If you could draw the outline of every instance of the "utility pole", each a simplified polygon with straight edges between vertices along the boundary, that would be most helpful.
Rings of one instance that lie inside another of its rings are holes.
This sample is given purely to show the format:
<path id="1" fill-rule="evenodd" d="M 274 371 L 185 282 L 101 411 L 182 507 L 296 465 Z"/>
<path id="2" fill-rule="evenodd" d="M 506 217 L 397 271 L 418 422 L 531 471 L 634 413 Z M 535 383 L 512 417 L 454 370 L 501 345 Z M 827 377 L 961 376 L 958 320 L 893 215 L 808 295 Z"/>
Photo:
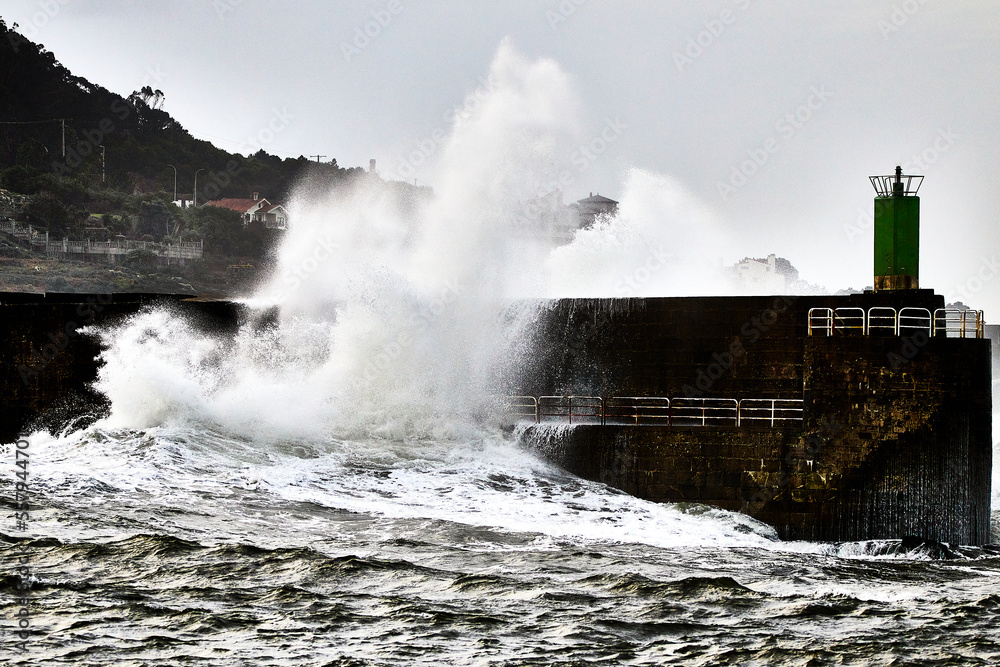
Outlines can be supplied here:
<path id="1" fill-rule="evenodd" d="M 105 146 L 103 145 L 101 146 L 102 154 L 102 184 L 106 184 L 106 171 L 105 166 L 106 168 L 105 153 Z"/>
<path id="2" fill-rule="evenodd" d="M 320 162 L 320 158 L 324 158 L 327 156 L 323 155 L 311 155 L 308 157 L 314 157 L 316 158 L 316 162 L 318 163 Z"/>
<path id="3" fill-rule="evenodd" d="M 207 170 L 203 168 L 196 171 L 194 178 L 194 186 L 193 203 L 193 207 L 197 209 L 197 176 L 199 172 Z"/>
<path id="4" fill-rule="evenodd" d="M 170 167 L 174 170 L 174 178 L 173 201 L 176 202 L 177 200 L 177 170 L 175 166 L 170 164 L 166 165 Z"/>
<path id="5" fill-rule="evenodd" d="M 62 156 L 65 160 L 66 155 L 65 134 L 65 118 L 60 119 L 62 130 Z"/>

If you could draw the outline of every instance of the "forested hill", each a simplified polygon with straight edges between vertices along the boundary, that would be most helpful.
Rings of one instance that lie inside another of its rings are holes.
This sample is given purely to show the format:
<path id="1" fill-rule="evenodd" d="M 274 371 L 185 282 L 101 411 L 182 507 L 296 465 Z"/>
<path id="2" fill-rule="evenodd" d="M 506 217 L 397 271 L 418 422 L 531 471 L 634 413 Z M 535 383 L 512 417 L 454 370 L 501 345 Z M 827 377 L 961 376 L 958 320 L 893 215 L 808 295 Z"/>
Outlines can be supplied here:
<path id="1" fill-rule="evenodd" d="M 144 86 L 125 98 L 73 74 L 58 62 L 54 54 L 24 37 L 0 18 L 0 187 L 27 194 L 57 190 L 62 192 L 98 188 L 131 194 L 160 193 L 172 198 L 175 166 L 179 194 L 191 195 L 195 172 L 204 169 L 198 180 L 198 201 L 221 197 L 248 197 L 254 190 L 273 200 L 282 200 L 297 178 L 308 169 L 311 175 L 335 181 L 361 169 L 341 169 L 334 160 L 323 164 L 310 163 L 305 157 L 280 159 L 261 150 L 249 157 L 232 154 L 194 137 L 163 108 L 165 101 L 162 92 Z M 65 129 L 65 157 L 63 153 L 63 125 Z"/>

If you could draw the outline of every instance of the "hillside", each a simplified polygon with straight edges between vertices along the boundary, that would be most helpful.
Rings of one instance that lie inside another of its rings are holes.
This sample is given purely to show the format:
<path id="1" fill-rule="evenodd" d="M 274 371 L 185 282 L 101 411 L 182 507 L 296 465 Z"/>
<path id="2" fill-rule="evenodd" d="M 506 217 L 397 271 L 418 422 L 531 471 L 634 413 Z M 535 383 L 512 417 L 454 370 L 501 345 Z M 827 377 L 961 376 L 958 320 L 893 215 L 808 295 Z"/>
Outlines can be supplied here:
<path id="1" fill-rule="evenodd" d="M 41 176 L 61 176 L 86 187 L 104 187 L 127 193 L 173 193 L 174 172 L 170 165 L 177 168 L 179 193 L 190 195 L 195 172 L 204 169 L 199 179 L 199 200 L 245 196 L 256 190 L 276 200 L 284 199 L 295 180 L 309 171 L 335 180 L 362 169 L 341 169 L 334 160 L 324 164 L 311 163 L 304 157 L 282 159 L 261 151 L 249 157 L 230 153 L 194 137 L 163 108 L 165 100 L 161 92 L 144 86 L 125 98 L 71 73 L 57 61 L 54 54 L 19 34 L 0 19 L 0 186 L 21 192 L 45 186 L 37 180 Z M 63 122 L 65 118 L 65 157 L 63 153 Z M 102 180 L 102 151 L 105 170 Z"/>
<path id="2" fill-rule="evenodd" d="M 183 290 L 219 294 L 245 292 L 251 280 L 268 267 L 270 253 L 282 231 L 244 225 L 239 213 L 215 207 L 181 208 L 173 204 L 176 171 L 177 197 L 190 199 L 197 171 L 198 202 L 222 198 L 246 198 L 256 191 L 273 202 L 285 201 L 295 184 L 305 178 L 317 186 L 335 188 L 366 173 L 360 168 L 343 169 L 334 160 L 318 164 L 303 157 L 281 159 L 262 150 L 248 156 L 231 153 L 194 137 L 164 109 L 164 93 L 145 86 L 124 97 L 71 73 L 45 47 L 28 40 L 0 17 L 0 225 L 30 227 L 54 240 L 68 239 L 109 243 L 203 243 L 204 257 L 184 267 L 163 266 L 141 252 L 116 268 L 52 257 L 47 248 L 0 233 L 0 289 L 42 291 L 131 290 L 171 291 L 172 286 L 185 285 Z M 232 271 L 230 265 L 253 265 L 253 270 Z"/>

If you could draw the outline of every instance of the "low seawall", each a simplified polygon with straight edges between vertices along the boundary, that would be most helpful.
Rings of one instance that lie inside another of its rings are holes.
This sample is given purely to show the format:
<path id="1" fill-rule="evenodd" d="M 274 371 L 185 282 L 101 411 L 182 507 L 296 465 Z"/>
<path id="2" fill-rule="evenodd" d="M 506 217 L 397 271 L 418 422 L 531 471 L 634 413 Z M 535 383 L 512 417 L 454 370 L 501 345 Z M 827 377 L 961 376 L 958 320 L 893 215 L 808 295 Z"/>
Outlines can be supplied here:
<path id="1" fill-rule="evenodd" d="M 101 347 L 96 339 L 81 332 L 85 326 L 112 324 L 153 305 L 176 308 L 198 326 L 210 331 L 233 331 L 245 315 L 244 308 L 232 302 L 191 299 L 189 295 L 139 294 L 44 294 L 7 293 L 0 295 L 0 335 L 5 343 L 0 347 L 0 397 L 0 442 L 11 442 L 28 430 L 36 428 L 59 429 L 76 418 L 91 419 L 106 412 L 107 406 L 105 398 L 89 387 L 97 376 Z"/>

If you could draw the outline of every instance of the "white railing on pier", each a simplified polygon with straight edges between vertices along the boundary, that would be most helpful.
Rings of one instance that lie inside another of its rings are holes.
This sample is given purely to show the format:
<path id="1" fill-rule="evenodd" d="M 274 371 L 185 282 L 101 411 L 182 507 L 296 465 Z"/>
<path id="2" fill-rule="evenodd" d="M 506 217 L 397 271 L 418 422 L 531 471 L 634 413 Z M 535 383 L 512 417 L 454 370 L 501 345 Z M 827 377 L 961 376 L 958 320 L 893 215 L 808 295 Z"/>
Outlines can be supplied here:
<path id="1" fill-rule="evenodd" d="M 48 233 L 41 233 L 36 230 L 30 225 L 19 225 L 16 221 L 8 220 L 0 221 L 0 232 L 9 234 L 16 239 L 26 241 L 30 244 L 41 246 L 45 245 L 48 240 Z"/>
<path id="2" fill-rule="evenodd" d="M 538 400 L 537 422 L 558 422 L 565 421 L 570 424 L 603 424 L 604 403 L 602 398 L 594 396 L 572 396 L 541 396 Z"/>
<path id="3" fill-rule="evenodd" d="M 739 425 L 744 425 L 748 422 L 767 422 L 770 426 L 781 425 L 777 422 L 794 421 L 803 421 L 803 401 L 799 399 L 740 399 L 738 409 Z"/>
<path id="4" fill-rule="evenodd" d="M 531 396 L 506 396 L 503 408 L 506 415 L 516 421 L 529 419 L 537 424 L 538 420 L 538 398 Z"/>
<path id="5" fill-rule="evenodd" d="M 864 335 L 867 333 L 866 324 L 866 314 L 864 309 L 859 307 L 844 307 L 833 310 L 833 331 L 841 335 Z"/>
<path id="6" fill-rule="evenodd" d="M 670 399 L 662 397 L 609 397 L 605 402 L 605 424 L 624 425 L 634 425 L 669 424 L 671 416 L 671 406 Z"/>
<path id="7" fill-rule="evenodd" d="M 739 417 L 737 399 L 702 398 L 675 398 L 671 403 L 670 423 L 676 425 L 696 425 L 700 426 L 717 425 L 738 425 Z"/>
<path id="8" fill-rule="evenodd" d="M 945 308 L 935 310 L 933 316 L 933 325 L 935 333 L 951 338 L 967 338 L 971 337 L 980 338 L 984 336 L 984 324 L 983 311 L 970 309 L 966 310 Z"/>
<path id="9" fill-rule="evenodd" d="M 933 323 L 931 313 L 928 309 L 917 307 L 904 307 L 899 310 L 897 330 L 897 335 L 912 335 L 921 330 L 928 335 L 933 335 Z"/>
<path id="10" fill-rule="evenodd" d="M 803 420 L 803 399 L 749 399 L 711 398 L 614 396 L 606 399 L 596 396 L 575 396 L 507 396 L 504 401 L 505 416 L 514 421 L 529 421 L 535 423 L 553 423 L 634 426 L 764 426 L 779 427 Z"/>
<path id="11" fill-rule="evenodd" d="M 808 336 L 882 335 L 912 336 L 920 332 L 933 336 L 956 338 L 983 338 L 985 324 L 982 310 L 966 310 L 947 308 L 934 310 L 933 316 L 929 309 L 920 307 L 904 307 L 898 310 L 890 307 L 880 306 L 865 310 L 859 307 L 830 308 L 822 307 L 811 308 L 807 314 Z"/>

